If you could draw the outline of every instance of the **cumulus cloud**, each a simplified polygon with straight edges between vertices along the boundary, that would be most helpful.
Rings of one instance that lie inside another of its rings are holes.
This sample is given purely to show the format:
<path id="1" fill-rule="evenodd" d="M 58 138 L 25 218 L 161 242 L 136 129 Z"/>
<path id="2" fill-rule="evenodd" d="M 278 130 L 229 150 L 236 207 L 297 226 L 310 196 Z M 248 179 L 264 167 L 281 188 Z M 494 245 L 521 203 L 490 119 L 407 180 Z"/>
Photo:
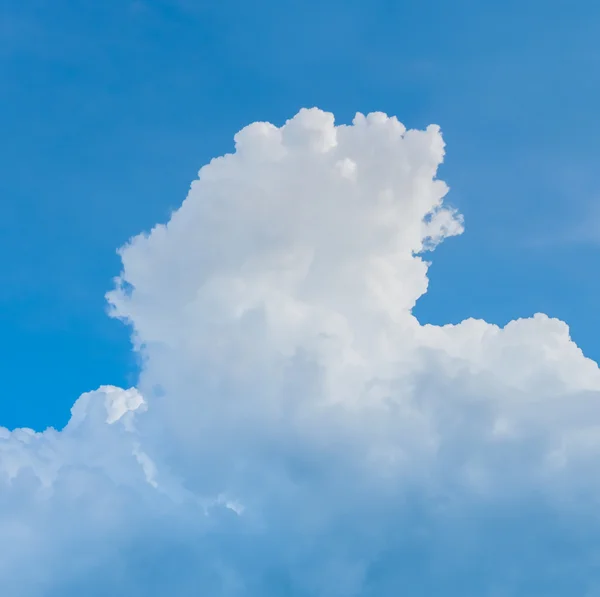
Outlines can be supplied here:
<path id="1" fill-rule="evenodd" d="M 448 187 L 435 176 L 445 152 L 439 127 L 413 131 L 383 114 L 357 115 L 351 126 L 336 126 L 332 114 L 304 109 L 282 127 L 256 122 L 235 135 L 235 152 L 204 165 L 184 202 L 167 223 L 134 238 L 120 250 L 123 269 L 108 297 L 111 315 L 127 323 L 143 363 L 136 390 L 105 387 L 78 398 L 69 423 L 62 431 L 0 430 L 0 581 L 10 596 L 107 595 L 323 596 L 420 595 L 595 595 L 599 550 L 595 509 L 600 492 L 594 470 L 600 451 L 600 370 L 570 339 L 567 324 L 540 314 L 500 327 L 473 319 L 447 326 L 420 325 L 411 310 L 427 289 L 428 250 L 463 230 L 462 217 L 444 202 Z"/>

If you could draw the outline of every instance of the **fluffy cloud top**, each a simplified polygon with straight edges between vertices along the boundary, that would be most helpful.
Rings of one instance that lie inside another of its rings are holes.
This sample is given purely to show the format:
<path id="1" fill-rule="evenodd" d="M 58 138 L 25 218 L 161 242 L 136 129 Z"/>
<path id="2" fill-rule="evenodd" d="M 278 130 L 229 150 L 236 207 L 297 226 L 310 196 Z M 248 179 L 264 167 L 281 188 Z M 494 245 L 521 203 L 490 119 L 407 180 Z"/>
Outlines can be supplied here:
<path id="1" fill-rule="evenodd" d="M 185 201 L 169 222 L 131 240 L 120 252 L 124 268 L 108 298 L 112 315 L 128 323 L 143 363 L 137 389 L 105 387 L 79 397 L 63 431 L 0 430 L 0 585 L 9 597 L 48 597 L 78 595 L 168 596 L 172 595 L 353 597 L 399 595 L 599 595 L 595 507 L 600 494 L 594 468 L 600 452 L 600 370 L 571 342 L 567 325 L 541 314 L 500 327 L 473 319 L 447 326 L 420 325 L 411 310 L 427 288 L 427 263 L 422 256 L 447 237 L 462 233 L 462 217 L 443 203 L 448 187 L 435 176 L 445 150 L 438 126 L 413 131 L 383 114 L 357 115 L 351 126 L 335 126 L 332 114 L 304 109 L 282 127 L 256 122 L 235 135 L 235 151 L 204 166 Z"/>

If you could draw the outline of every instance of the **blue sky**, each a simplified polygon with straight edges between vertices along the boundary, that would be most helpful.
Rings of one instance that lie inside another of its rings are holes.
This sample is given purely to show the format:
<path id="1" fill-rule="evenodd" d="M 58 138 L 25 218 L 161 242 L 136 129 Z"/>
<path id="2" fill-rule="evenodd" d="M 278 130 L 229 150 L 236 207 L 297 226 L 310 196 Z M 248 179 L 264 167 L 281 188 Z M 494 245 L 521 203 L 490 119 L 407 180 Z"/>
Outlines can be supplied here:
<path id="1" fill-rule="evenodd" d="M 384 597 L 398 594 L 479 597 L 600 595 L 597 463 L 600 458 L 600 368 L 600 356 L 599 329 L 600 188 L 597 179 L 600 150 L 600 4 L 589 1 L 421 2 L 177 0 L 20 0 L 0 6 L 0 275 L 0 363 L 0 583 L 8 597 L 218 595 L 224 597 Z M 429 124 L 440 124 L 447 151 L 438 173 L 451 190 L 442 205 L 434 171 L 442 159 L 440 135 Z M 428 236 L 443 242 L 429 255 L 429 272 L 414 255 Z M 335 126 L 376 110 L 397 116 L 412 132 L 380 114 Z M 131 329 L 143 348 L 132 351 Z"/>
<path id="2" fill-rule="evenodd" d="M 115 1 L 101 2 L 24 0 L 3 6 L 0 57 L 2 200 L 0 320 L 4 389 L 0 403 L 0 418 L 6 426 L 63 426 L 74 396 L 101 383 L 129 384 L 136 380 L 136 364 L 130 354 L 127 330 L 106 317 L 103 296 L 120 267 L 114 250 L 131 236 L 165 219 L 181 201 L 201 163 L 232 148 L 232 135 L 248 122 L 264 119 L 279 124 L 304 105 L 333 111 L 340 122 L 348 122 L 356 111 L 380 110 L 397 115 L 408 127 L 440 123 L 449 149 L 442 174 L 452 188 L 449 199 L 465 214 L 466 232 L 459 242 L 446 242 L 433 259 L 430 291 L 416 309 L 421 319 L 442 323 L 477 315 L 497 324 L 541 310 L 568 321 L 575 339 L 587 355 L 600 359 L 597 264 L 600 235 L 600 216 L 594 206 L 599 192 L 595 174 L 599 157 L 597 105 L 600 93 L 599 6 L 593 2 L 506 2 L 496 6 L 478 2 L 275 2 Z"/>

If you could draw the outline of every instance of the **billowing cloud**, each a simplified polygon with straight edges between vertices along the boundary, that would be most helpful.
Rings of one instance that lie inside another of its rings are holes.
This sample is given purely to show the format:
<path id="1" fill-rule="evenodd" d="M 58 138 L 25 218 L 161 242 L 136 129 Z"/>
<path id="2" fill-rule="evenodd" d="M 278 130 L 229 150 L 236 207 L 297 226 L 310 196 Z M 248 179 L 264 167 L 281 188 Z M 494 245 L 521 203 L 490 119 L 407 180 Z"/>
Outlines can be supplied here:
<path id="1" fill-rule="evenodd" d="M 235 135 L 235 151 L 204 166 L 185 201 L 168 223 L 132 239 L 120 252 L 124 268 L 108 298 L 111 315 L 127 322 L 143 364 L 136 390 L 105 387 L 79 397 L 63 431 L 0 430 L 0 584 L 5 595 L 29 597 L 83 595 L 164 596 L 168 595 L 353 597 L 399 595 L 596 595 L 600 544 L 595 509 L 600 493 L 595 472 L 600 450 L 600 370 L 570 339 L 567 325 L 541 314 L 500 327 L 473 318 L 451 326 L 420 325 L 411 310 L 427 289 L 427 255 L 440 241 L 463 232 L 461 215 L 443 203 L 448 189 L 435 175 L 445 151 L 439 127 L 411 131 L 386 114 L 357 115 L 351 126 L 335 126 L 332 114 L 305 109 L 281 127 L 256 122 Z"/>

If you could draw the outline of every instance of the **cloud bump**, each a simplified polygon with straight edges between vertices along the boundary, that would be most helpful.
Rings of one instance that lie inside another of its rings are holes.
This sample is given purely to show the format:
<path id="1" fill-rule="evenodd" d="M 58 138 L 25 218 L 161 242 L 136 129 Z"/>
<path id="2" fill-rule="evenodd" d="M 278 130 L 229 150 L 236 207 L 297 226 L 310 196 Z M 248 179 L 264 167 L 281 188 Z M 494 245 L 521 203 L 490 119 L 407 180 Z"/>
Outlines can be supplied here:
<path id="1" fill-rule="evenodd" d="M 143 363 L 137 389 L 101 388 L 76 400 L 69 425 L 61 431 L 0 430 L 0 579 L 12 596 L 125 595 L 313 596 L 452 595 L 594 595 L 598 545 L 594 507 L 600 494 L 594 472 L 600 449 L 600 370 L 570 339 L 567 324 L 540 314 L 500 327 L 473 319 L 449 326 L 420 325 L 411 310 L 428 288 L 426 252 L 463 229 L 461 216 L 444 202 L 448 187 L 435 176 L 445 152 L 439 127 L 413 131 L 383 114 L 357 115 L 351 126 L 336 126 L 332 114 L 304 109 L 282 127 L 256 122 L 235 135 L 235 151 L 204 166 L 184 202 L 167 223 L 134 238 L 120 250 L 123 269 L 108 297 L 111 315 L 127 323 Z"/>

